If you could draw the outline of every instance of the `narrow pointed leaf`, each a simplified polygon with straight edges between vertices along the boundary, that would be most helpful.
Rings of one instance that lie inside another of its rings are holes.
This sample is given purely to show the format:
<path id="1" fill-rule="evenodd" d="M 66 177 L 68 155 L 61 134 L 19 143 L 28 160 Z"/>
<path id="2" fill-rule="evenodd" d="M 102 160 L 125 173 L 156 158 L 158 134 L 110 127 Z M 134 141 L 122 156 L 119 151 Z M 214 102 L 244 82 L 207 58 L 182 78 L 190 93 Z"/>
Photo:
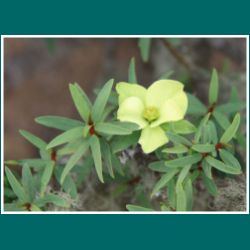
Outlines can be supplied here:
<path id="1" fill-rule="evenodd" d="M 218 79 L 218 75 L 216 69 L 213 69 L 210 83 L 209 92 L 209 104 L 211 105 L 217 102 L 218 96 L 219 84 Z"/>
<path id="2" fill-rule="evenodd" d="M 177 184 L 176 187 L 176 210 L 179 211 L 186 211 L 187 205 L 186 194 L 183 188 L 183 185 L 181 184 Z"/>
<path id="3" fill-rule="evenodd" d="M 49 183 L 51 179 L 55 163 L 53 162 L 51 162 L 45 166 L 43 173 L 41 177 L 41 183 L 40 190 L 40 194 L 43 196 Z"/>
<path id="4" fill-rule="evenodd" d="M 153 162 L 148 165 L 148 168 L 154 171 L 159 172 L 168 172 L 169 170 L 165 164 L 165 162 L 163 161 L 155 161 L 157 162 Z"/>
<path id="5" fill-rule="evenodd" d="M 222 149 L 220 149 L 219 152 L 219 154 L 221 158 L 224 162 L 226 164 L 238 169 L 241 169 L 241 166 L 239 162 L 229 151 Z"/>
<path id="6" fill-rule="evenodd" d="M 131 83 L 137 83 L 136 71 L 135 66 L 135 60 L 133 57 L 130 61 L 128 75 L 128 82 Z"/>
<path id="7" fill-rule="evenodd" d="M 239 127 L 240 123 L 240 115 L 238 114 L 236 114 L 231 125 L 226 129 L 220 140 L 220 142 L 225 144 L 229 142 L 235 135 Z"/>
<path id="8" fill-rule="evenodd" d="M 186 199 L 186 210 L 188 211 L 192 211 L 193 205 L 193 187 L 191 179 L 189 178 L 186 182 L 184 186 L 184 188 Z"/>
<path id="9" fill-rule="evenodd" d="M 65 182 L 64 181 L 66 177 L 70 171 L 76 164 L 85 153 L 89 146 L 89 144 L 85 141 L 82 142 L 82 143 L 72 156 L 69 159 L 63 171 L 61 176 L 60 181 L 61 184 Z"/>
<path id="10" fill-rule="evenodd" d="M 58 116 L 40 116 L 35 119 L 36 122 L 47 127 L 53 128 L 65 131 L 76 127 L 83 126 L 84 126 L 84 123 L 80 121 L 64 117 Z"/>
<path id="11" fill-rule="evenodd" d="M 186 165 L 188 166 L 184 166 L 180 172 L 178 176 L 177 182 L 177 186 L 179 184 L 182 184 L 187 176 L 190 170 L 191 166 L 192 165 Z"/>
<path id="12" fill-rule="evenodd" d="M 230 126 L 230 122 L 226 116 L 222 113 L 216 110 L 213 113 L 213 115 L 218 124 L 225 130 Z"/>
<path id="13" fill-rule="evenodd" d="M 226 164 L 210 156 L 207 156 L 205 159 L 208 163 L 209 164 L 215 168 L 225 173 L 230 174 L 234 174 L 236 175 L 241 174 L 241 170 L 239 169 Z"/>
<path id="14" fill-rule="evenodd" d="M 151 197 L 153 196 L 161 189 L 165 186 L 166 186 L 169 181 L 177 174 L 179 170 L 177 169 L 172 169 L 170 170 L 160 178 L 160 179 L 155 185 L 152 192 Z"/>
<path id="15" fill-rule="evenodd" d="M 101 182 L 104 183 L 102 169 L 102 162 L 101 155 L 100 142 L 97 136 L 96 135 L 92 135 L 94 136 L 91 136 L 89 142 L 92 154 L 94 161 L 95 166 L 98 177 Z"/>
<path id="16" fill-rule="evenodd" d="M 198 143 L 200 140 L 202 133 L 202 131 L 205 125 L 206 125 L 210 118 L 211 114 L 209 113 L 201 120 L 197 130 L 195 134 L 194 141 L 196 143 Z"/>
<path id="17" fill-rule="evenodd" d="M 200 161 L 202 158 L 201 154 L 197 153 L 198 154 L 195 154 L 178 158 L 177 159 L 165 161 L 165 164 L 168 168 L 183 167 L 187 165 L 191 165 L 196 163 Z"/>
<path id="18" fill-rule="evenodd" d="M 112 165 L 111 150 L 109 145 L 105 140 L 101 140 L 101 149 L 103 157 L 103 158 L 108 169 L 109 174 L 113 179 L 114 177 L 113 167 Z"/>
<path id="19" fill-rule="evenodd" d="M 47 145 L 47 143 L 41 139 L 29 132 L 24 130 L 19 130 L 20 134 L 24 137 L 32 144 L 36 147 L 40 149 L 45 149 Z"/>
<path id="20" fill-rule="evenodd" d="M 19 182 L 11 171 L 8 167 L 5 167 L 5 172 L 11 187 L 13 191 L 21 202 L 28 202 L 29 200 L 29 198 L 21 184 Z"/>
<path id="21" fill-rule="evenodd" d="M 233 113 L 238 112 L 246 108 L 246 103 L 244 102 L 238 102 L 234 103 L 230 102 L 231 103 L 224 104 L 217 107 L 217 110 L 222 113 L 226 113 L 229 114 Z"/>
<path id="22" fill-rule="evenodd" d="M 150 49 L 151 43 L 151 38 L 139 38 L 138 45 L 140 49 L 141 56 L 144 62 L 148 62 L 149 58 Z"/>
<path id="23" fill-rule="evenodd" d="M 207 177 L 207 178 L 212 179 L 213 179 L 212 174 L 212 169 L 211 164 L 210 166 L 206 160 L 203 160 L 202 163 L 202 169 L 204 173 Z"/>
<path id="24" fill-rule="evenodd" d="M 47 145 L 47 149 L 49 149 L 65 143 L 70 142 L 77 139 L 81 137 L 83 137 L 83 133 L 84 127 L 78 127 L 71 129 L 59 135 L 55 138 Z"/>
<path id="25" fill-rule="evenodd" d="M 110 95 L 114 80 L 112 79 L 105 84 L 99 93 L 93 106 L 92 111 L 92 118 L 94 122 L 102 121 L 101 120 L 102 116 L 107 103 L 108 99 Z"/>
<path id="26" fill-rule="evenodd" d="M 22 169 L 22 184 L 25 191 L 29 197 L 29 198 L 30 203 L 34 199 L 36 190 L 35 185 L 35 184 L 30 168 L 27 164 L 25 164 Z"/>
<path id="27" fill-rule="evenodd" d="M 107 123 L 97 123 L 95 127 L 95 129 L 97 132 L 109 135 L 128 135 L 132 133 L 133 131 L 123 126 L 122 125 L 122 124 L 115 123 L 111 123 L 105 122 Z"/>
<path id="28" fill-rule="evenodd" d="M 88 123 L 89 119 L 90 109 L 88 101 L 86 99 L 79 90 L 77 86 L 72 84 L 70 84 L 69 87 L 72 98 L 76 108 L 82 119 L 87 123 Z"/>
<path id="29" fill-rule="evenodd" d="M 196 144 L 192 146 L 192 149 L 195 151 L 203 153 L 207 152 L 211 152 L 215 150 L 215 145 L 209 144 Z"/>
<path id="30" fill-rule="evenodd" d="M 190 141 L 185 138 L 181 136 L 170 132 L 166 132 L 166 134 L 170 141 L 174 142 L 176 144 L 182 144 L 187 146 L 191 146 L 193 144 Z"/>
<path id="31" fill-rule="evenodd" d="M 177 145 L 173 147 L 164 149 L 163 151 L 162 149 L 162 152 L 167 153 L 176 154 L 180 154 L 188 152 L 188 148 L 185 146 L 181 144 Z"/>
<path id="32" fill-rule="evenodd" d="M 170 123 L 172 129 L 175 133 L 180 134 L 190 134 L 195 132 L 196 130 L 195 126 L 190 122 L 186 120 L 181 120 L 179 121 Z"/>

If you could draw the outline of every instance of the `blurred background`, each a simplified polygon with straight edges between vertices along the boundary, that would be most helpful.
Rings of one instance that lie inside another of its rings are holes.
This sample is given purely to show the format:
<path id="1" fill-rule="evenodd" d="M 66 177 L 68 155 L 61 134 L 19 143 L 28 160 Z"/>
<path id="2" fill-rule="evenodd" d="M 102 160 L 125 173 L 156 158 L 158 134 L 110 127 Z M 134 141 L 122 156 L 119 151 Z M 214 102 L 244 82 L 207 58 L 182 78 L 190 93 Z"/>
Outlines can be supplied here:
<path id="1" fill-rule="evenodd" d="M 4 154 L 5 160 L 37 157 L 39 152 L 18 133 L 18 129 L 25 129 L 39 136 L 48 141 L 58 133 L 54 130 L 43 127 L 34 122 L 35 117 L 43 115 L 59 115 L 79 119 L 78 115 L 73 105 L 68 88 L 69 82 L 78 82 L 89 95 L 94 98 L 93 89 L 105 83 L 109 78 L 114 78 L 116 82 L 127 80 L 129 60 L 135 56 L 138 83 L 147 86 L 166 73 L 172 72 L 171 78 L 181 81 L 185 84 L 185 88 L 200 98 L 206 103 L 211 71 L 214 66 L 218 70 L 220 78 L 220 102 L 226 101 L 229 97 L 232 85 L 236 86 L 242 100 L 246 100 L 246 40 L 242 38 L 171 38 L 165 39 L 153 38 L 148 63 L 142 62 L 137 38 L 22 38 L 4 38 Z"/>

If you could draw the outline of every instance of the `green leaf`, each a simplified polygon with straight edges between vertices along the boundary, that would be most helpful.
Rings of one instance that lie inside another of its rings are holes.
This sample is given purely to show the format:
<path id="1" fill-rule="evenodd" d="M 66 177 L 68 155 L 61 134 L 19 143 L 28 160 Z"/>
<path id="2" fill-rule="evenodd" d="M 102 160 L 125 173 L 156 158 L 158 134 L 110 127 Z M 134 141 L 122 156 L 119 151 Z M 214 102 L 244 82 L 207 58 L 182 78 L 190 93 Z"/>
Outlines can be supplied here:
<path id="1" fill-rule="evenodd" d="M 97 123 L 95 127 L 95 129 L 97 132 L 109 135 L 128 135 L 132 133 L 132 130 L 129 129 L 122 125 L 122 123 L 111 123 L 105 122 L 107 123 L 102 122 L 104 123 Z"/>
<path id="2" fill-rule="evenodd" d="M 224 162 L 224 163 L 240 170 L 241 170 L 241 166 L 239 162 L 229 151 L 222 149 L 220 149 L 219 152 L 219 154 L 221 158 Z"/>
<path id="3" fill-rule="evenodd" d="M 166 166 L 164 161 L 155 161 L 157 162 L 153 162 L 148 165 L 148 168 L 154 171 L 159 172 L 168 172 L 169 170 Z"/>
<path id="4" fill-rule="evenodd" d="M 20 134 L 25 138 L 32 144 L 36 147 L 40 149 L 45 149 L 47 145 L 47 143 L 41 139 L 27 131 L 23 130 L 19 130 Z"/>
<path id="5" fill-rule="evenodd" d="M 69 159 L 63 171 L 60 179 L 60 183 L 63 184 L 66 177 L 70 171 L 76 164 L 85 153 L 89 146 L 89 144 L 85 141 L 83 141 L 82 144 L 80 144 L 78 148 L 75 152 Z"/>
<path id="6" fill-rule="evenodd" d="M 173 131 L 178 134 L 190 134 L 195 132 L 196 130 L 195 126 L 190 122 L 186 120 L 179 120 L 181 121 L 171 122 L 170 124 Z"/>
<path id="7" fill-rule="evenodd" d="M 44 169 L 43 173 L 41 177 L 41 181 L 40 192 L 41 196 L 43 196 L 46 190 L 47 186 L 49 183 L 51 179 L 55 163 L 53 162 L 51 162 L 47 164 Z"/>
<path id="8" fill-rule="evenodd" d="M 103 113 L 107 103 L 108 99 L 110 95 L 114 80 L 112 79 L 105 84 L 99 93 L 93 106 L 92 111 L 92 118 L 94 122 L 97 122 L 101 120 Z"/>
<path id="9" fill-rule="evenodd" d="M 215 196 L 219 193 L 218 192 L 216 185 L 213 180 L 213 179 L 208 178 L 204 173 L 202 173 L 203 181 L 207 190 L 211 195 Z"/>
<path id="10" fill-rule="evenodd" d="M 78 195 L 77 190 L 77 188 L 75 182 L 70 175 L 67 175 L 62 185 L 63 189 L 66 193 L 70 194 L 70 196 L 74 199 L 76 199 Z"/>
<path id="11" fill-rule="evenodd" d="M 129 148 L 131 146 L 137 143 L 139 139 L 140 135 L 140 132 L 138 131 L 136 131 L 131 134 L 132 135 L 120 136 L 114 136 L 111 144 L 112 152 L 115 153 L 122 151 Z"/>
<path id="12" fill-rule="evenodd" d="M 191 179 L 189 178 L 184 185 L 184 189 L 186 197 L 186 210 L 188 211 L 192 211 L 193 205 L 193 188 Z"/>
<path id="13" fill-rule="evenodd" d="M 64 117 L 58 116 L 40 116 L 35 119 L 36 122 L 47 127 L 53 128 L 65 131 L 76 127 L 83 126 L 84 126 L 84 123 L 80 121 Z"/>
<path id="14" fill-rule="evenodd" d="M 216 110 L 213 113 L 213 115 L 218 124 L 222 127 L 221 128 L 225 129 L 223 130 L 227 129 L 228 126 L 230 126 L 230 123 L 227 117 L 222 113 Z"/>
<path id="15" fill-rule="evenodd" d="M 130 61 L 128 75 L 128 82 L 131 83 L 137 83 L 136 71 L 135 66 L 135 61 L 134 56 Z"/>
<path id="16" fill-rule="evenodd" d="M 78 83 L 74 83 L 74 85 L 78 90 L 81 94 L 85 100 L 89 108 L 90 110 L 92 106 L 91 102 L 88 97 L 86 93 L 85 92 Z"/>
<path id="17" fill-rule="evenodd" d="M 211 115 L 211 113 L 209 113 L 203 118 L 201 119 L 203 120 L 201 120 L 197 130 L 195 134 L 194 141 L 196 143 L 198 143 L 201 137 L 202 133 L 202 131 L 204 127 L 207 123 L 208 122 Z"/>
<path id="18" fill-rule="evenodd" d="M 181 136 L 170 132 L 166 132 L 166 134 L 170 141 L 174 142 L 176 144 L 182 144 L 187 146 L 191 146 L 193 144 L 190 141 L 185 138 Z"/>
<path id="19" fill-rule="evenodd" d="M 179 211 L 186 211 L 187 205 L 186 194 L 183 188 L 183 185 L 181 184 L 177 184 L 176 187 L 176 210 Z"/>
<path id="20" fill-rule="evenodd" d="M 234 102 L 236 103 L 229 102 L 231 103 L 223 104 L 217 107 L 217 111 L 222 112 L 220 113 L 225 113 L 229 114 L 237 112 L 242 110 L 246 108 L 246 103 L 244 102 Z"/>
<path id="21" fill-rule="evenodd" d="M 149 58 L 150 47 L 151 43 L 151 38 L 139 38 L 138 45 L 140 49 L 141 56 L 144 62 L 148 62 Z"/>
<path id="22" fill-rule="evenodd" d="M 225 144 L 229 142 L 235 135 L 237 131 L 240 124 L 240 115 L 241 114 L 237 113 L 234 118 L 232 123 L 225 131 L 220 140 L 221 143 Z"/>
<path id="23" fill-rule="evenodd" d="M 153 196 L 161 189 L 165 186 L 166 186 L 169 181 L 177 174 L 179 170 L 177 169 L 170 169 L 167 173 L 163 175 L 160 179 L 155 185 L 151 194 L 151 198 Z"/>
<path id="24" fill-rule="evenodd" d="M 188 101 L 188 105 L 187 114 L 200 115 L 204 115 L 207 111 L 207 109 L 205 105 L 196 97 L 195 96 L 188 93 L 187 92 Z"/>
<path id="25" fill-rule="evenodd" d="M 130 211 L 138 211 L 142 212 L 145 211 L 143 212 L 151 211 L 155 211 L 153 209 L 147 208 L 141 206 L 133 205 L 128 205 L 130 204 L 126 205 L 127 210 Z"/>
<path id="26" fill-rule="evenodd" d="M 22 183 L 24 190 L 27 194 L 29 198 L 29 201 L 32 202 L 35 196 L 36 188 L 35 189 L 35 184 L 30 168 L 27 164 L 24 164 L 23 168 L 22 169 Z"/>
<path id="27" fill-rule="evenodd" d="M 82 144 L 83 140 L 84 139 L 80 138 L 75 140 L 71 142 L 70 142 L 63 147 L 57 150 L 57 152 L 56 152 L 58 156 L 70 155 L 74 153 L 79 147 Z"/>
<path id="28" fill-rule="evenodd" d="M 207 161 L 203 160 L 202 163 L 202 167 L 204 174 L 208 177 L 206 178 L 213 179 L 212 174 L 212 168 L 208 163 Z"/>
<path id="29" fill-rule="evenodd" d="M 111 150 L 109 145 L 105 140 L 101 140 L 101 149 L 103 157 L 104 160 L 108 169 L 108 171 L 111 177 L 114 178 L 114 174 L 112 165 Z"/>
<path id="30" fill-rule="evenodd" d="M 207 124 L 208 132 L 211 138 L 211 142 L 214 144 L 216 144 L 218 141 L 217 131 L 215 126 L 214 121 L 213 123 L 210 119 Z"/>
<path id="31" fill-rule="evenodd" d="M 205 159 L 208 163 L 209 164 L 215 168 L 225 173 L 232 174 L 236 174 L 234 175 L 241 174 L 241 170 L 231 166 L 227 165 L 220 161 L 210 156 L 207 156 Z"/>
<path id="32" fill-rule="evenodd" d="M 187 176 L 190 170 L 191 166 L 192 165 L 186 165 L 188 166 L 184 166 L 179 174 L 177 181 L 177 185 L 180 184 L 182 184 L 185 179 Z"/>
<path id="33" fill-rule="evenodd" d="M 94 161 L 95 166 L 98 177 L 101 182 L 104 183 L 102 171 L 102 162 L 101 155 L 100 142 L 97 136 L 95 135 L 94 135 L 90 137 L 89 141 L 92 154 Z"/>
<path id="34" fill-rule="evenodd" d="M 43 168 L 46 164 L 50 162 L 51 161 L 48 161 L 40 159 L 21 159 L 23 160 L 19 160 L 18 163 L 19 164 L 22 166 L 24 166 L 24 164 L 28 164 L 30 167 L 39 168 Z"/>
<path id="35" fill-rule="evenodd" d="M 83 95 L 81 91 L 79 91 L 79 87 L 75 86 L 77 85 L 69 84 L 69 87 L 72 98 L 76 108 L 82 119 L 87 123 L 88 123 L 89 119 L 90 111 L 89 102 L 86 98 L 86 95 Z"/>
<path id="36" fill-rule="evenodd" d="M 77 139 L 81 137 L 83 137 L 83 127 L 75 127 L 77 128 L 70 129 L 54 138 L 47 146 L 47 149 L 53 148 L 54 147 L 65 143 L 70 142 Z"/>
<path id="37" fill-rule="evenodd" d="M 39 198 L 34 202 L 38 207 L 42 207 L 49 203 L 51 203 L 57 206 L 62 207 L 69 208 L 70 206 L 68 202 L 63 198 L 57 195 L 53 194 L 46 194 L 48 195 L 43 196 L 45 197 Z"/>
<path id="38" fill-rule="evenodd" d="M 180 154 L 188 152 L 188 148 L 181 144 L 180 144 L 178 145 L 177 145 L 173 147 L 164 149 L 164 150 L 161 151 L 164 153 L 179 154 Z"/>
<path id="39" fill-rule="evenodd" d="M 199 153 L 195 154 L 178 158 L 177 159 L 165 161 L 165 165 L 169 168 L 182 167 L 187 165 L 191 165 L 196 163 L 200 161 L 202 158 L 201 154 L 197 154 Z"/>
<path id="40" fill-rule="evenodd" d="M 117 172 L 122 176 L 124 176 L 123 166 L 120 161 L 118 157 L 114 154 L 112 154 L 112 165 Z"/>
<path id="41" fill-rule="evenodd" d="M 219 85 L 218 80 L 218 75 L 216 69 L 213 69 L 210 83 L 209 92 L 209 104 L 212 105 L 217 102 L 218 96 Z"/>
<path id="42" fill-rule="evenodd" d="M 192 146 L 192 149 L 195 151 L 203 153 L 207 152 L 211 152 L 215 150 L 215 145 L 209 144 L 196 144 Z"/>
<path id="43" fill-rule="evenodd" d="M 168 182 L 167 187 L 167 195 L 169 203 L 172 209 L 175 209 L 176 207 L 176 198 L 175 185 L 175 181 L 176 180 L 172 179 Z"/>
<path id="44" fill-rule="evenodd" d="M 8 167 L 5 167 L 5 172 L 10 185 L 13 191 L 21 202 L 28 202 L 29 200 L 29 198 L 24 189 L 14 175 Z"/>

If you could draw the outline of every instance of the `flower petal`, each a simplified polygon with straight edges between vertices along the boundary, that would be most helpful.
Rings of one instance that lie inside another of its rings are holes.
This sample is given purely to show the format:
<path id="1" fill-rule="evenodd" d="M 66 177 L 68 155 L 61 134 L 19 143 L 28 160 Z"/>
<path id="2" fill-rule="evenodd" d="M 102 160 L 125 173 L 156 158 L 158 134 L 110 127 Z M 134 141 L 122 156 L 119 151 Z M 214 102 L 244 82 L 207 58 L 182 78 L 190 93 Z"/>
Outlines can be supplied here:
<path id="1" fill-rule="evenodd" d="M 127 98 L 132 96 L 137 97 L 142 100 L 143 103 L 145 103 L 146 93 L 147 90 L 143 87 L 137 84 L 133 84 L 124 82 L 121 82 L 116 85 L 116 91 L 118 92 L 119 96 L 119 104 L 120 104 Z"/>
<path id="2" fill-rule="evenodd" d="M 137 97 L 128 97 L 121 103 L 117 112 L 117 119 L 121 121 L 123 121 L 132 122 L 137 124 L 142 128 L 146 127 L 148 123 L 147 122 L 143 117 L 144 105 L 142 101 Z"/>
<path id="3" fill-rule="evenodd" d="M 174 96 L 179 92 L 183 90 L 183 84 L 177 81 L 173 80 L 161 80 L 154 82 L 148 89 L 146 95 L 146 106 L 152 106 L 160 108 L 166 101 Z"/>
<path id="4" fill-rule="evenodd" d="M 159 127 L 150 128 L 152 127 L 147 127 L 143 129 L 140 137 L 139 142 L 141 145 L 144 152 L 145 153 L 150 153 L 154 151 L 156 149 L 168 142 L 168 139 L 163 129 L 158 126 Z"/>
<path id="5" fill-rule="evenodd" d="M 149 126 L 153 127 L 156 127 L 166 122 L 169 122 L 181 120 L 183 119 L 186 112 L 188 105 L 188 101 L 187 96 L 184 91 L 179 91 L 178 94 L 174 95 L 171 99 L 169 99 L 161 106 L 160 111 L 160 115 L 159 119 L 158 119 Z"/>

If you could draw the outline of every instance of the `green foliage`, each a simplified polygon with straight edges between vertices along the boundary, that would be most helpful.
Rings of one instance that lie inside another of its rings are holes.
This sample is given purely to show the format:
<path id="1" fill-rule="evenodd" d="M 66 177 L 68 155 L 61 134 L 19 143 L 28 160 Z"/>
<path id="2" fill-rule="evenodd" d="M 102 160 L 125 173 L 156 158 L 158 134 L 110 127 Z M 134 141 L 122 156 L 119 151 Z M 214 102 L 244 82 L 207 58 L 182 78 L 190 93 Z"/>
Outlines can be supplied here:
<path id="1" fill-rule="evenodd" d="M 114 80 L 112 79 L 105 84 L 99 93 L 93 106 L 92 110 L 91 117 L 94 122 L 98 122 L 101 121 L 102 116 L 107 103 L 108 99 L 110 95 Z"/>
<path id="2" fill-rule="evenodd" d="M 132 58 L 129 65 L 128 78 L 128 82 L 131 83 L 137 83 L 137 79 L 135 65 L 135 60 L 136 59 Z"/>
<path id="3" fill-rule="evenodd" d="M 218 75 L 216 69 L 213 69 L 212 73 L 211 82 L 210 80 L 209 95 L 209 104 L 212 105 L 216 103 L 218 98 L 219 85 L 218 80 Z"/>
<path id="4" fill-rule="evenodd" d="M 20 130 L 21 135 L 37 148 L 40 158 L 5 161 L 5 175 L 5 201 L 4 209 L 8 211 L 43 211 L 48 209 L 48 204 L 69 208 L 72 203 L 79 198 L 78 194 L 79 190 L 92 171 L 96 171 L 99 181 L 107 185 L 111 182 L 117 183 L 117 188 L 113 195 L 116 197 L 120 194 L 129 190 L 134 193 L 135 206 L 131 204 L 126 206 L 128 211 L 148 212 L 157 210 L 166 211 L 191 211 L 193 204 L 197 179 L 202 180 L 209 194 L 216 196 L 218 192 L 216 182 L 218 177 L 214 175 L 219 171 L 224 175 L 237 175 L 242 173 L 241 159 L 237 157 L 237 145 L 245 145 L 243 134 L 238 132 L 243 120 L 238 112 L 245 108 L 245 103 L 240 100 L 236 89 L 232 88 L 230 100 L 224 104 L 219 104 L 219 84 L 217 72 L 214 68 L 211 78 L 208 96 L 208 104 L 204 104 L 194 95 L 188 93 L 188 108 L 185 120 L 170 122 L 160 125 L 168 138 L 169 142 L 147 157 L 153 161 L 145 167 L 158 177 L 150 193 L 146 193 L 140 181 L 133 181 L 134 177 L 130 172 L 131 160 L 124 165 L 119 161 L 120 154 L 129 153 L 128 149 L 137 145 L 141 134 L 139 127 L 135 123 L 117 121 L 114 115 L 117 110 L 117 94 L 112 91 L 114 80 L 110 80 L 100 89 L 96 91 L 97 97 L 92 104 L 83 89 L 76 83 L 68 85 L 75 106 L 83 121 L 59 116 L 41 116 L 34 119 L 37 123 L 50 128 L 61 130 L 62 132 L 48 143 L 27 131 Z M 148 61 L 151 40 L 147 38 L 140 38 L 139 45 L 143 61 Z M 134 58 L 130 60 L 128 79 L 129 83 L 137 83 Z M 22 170 L 20 176 L 9 168 L 14 165 L 21 166 Z M 61 192 L 54 193 L 54 188 Z M 144 174 L 143 167 L 139 173 Z M 162 201 L 156 200 L 159 195 Z M 158 206 L 154 206 L 158 202 Z"/>
<path id="5" fill-rule="evenodd" d="M 148 62 L 149 58 L 150 48 L 152 40 L 151 38 L 139 38 L 138 44 L 140 51 L 142 59 L 144 62 Z"/>
<path id="6" fill-rule="evenodd" d="M 66 131 L 80 126 L 84 126 L 84 123 L 77 120 L 72 119 L 58 116 L 40 116 L 35 119 L 36 122 L 44 126 L 57 129 L 60 130 Z"/>

